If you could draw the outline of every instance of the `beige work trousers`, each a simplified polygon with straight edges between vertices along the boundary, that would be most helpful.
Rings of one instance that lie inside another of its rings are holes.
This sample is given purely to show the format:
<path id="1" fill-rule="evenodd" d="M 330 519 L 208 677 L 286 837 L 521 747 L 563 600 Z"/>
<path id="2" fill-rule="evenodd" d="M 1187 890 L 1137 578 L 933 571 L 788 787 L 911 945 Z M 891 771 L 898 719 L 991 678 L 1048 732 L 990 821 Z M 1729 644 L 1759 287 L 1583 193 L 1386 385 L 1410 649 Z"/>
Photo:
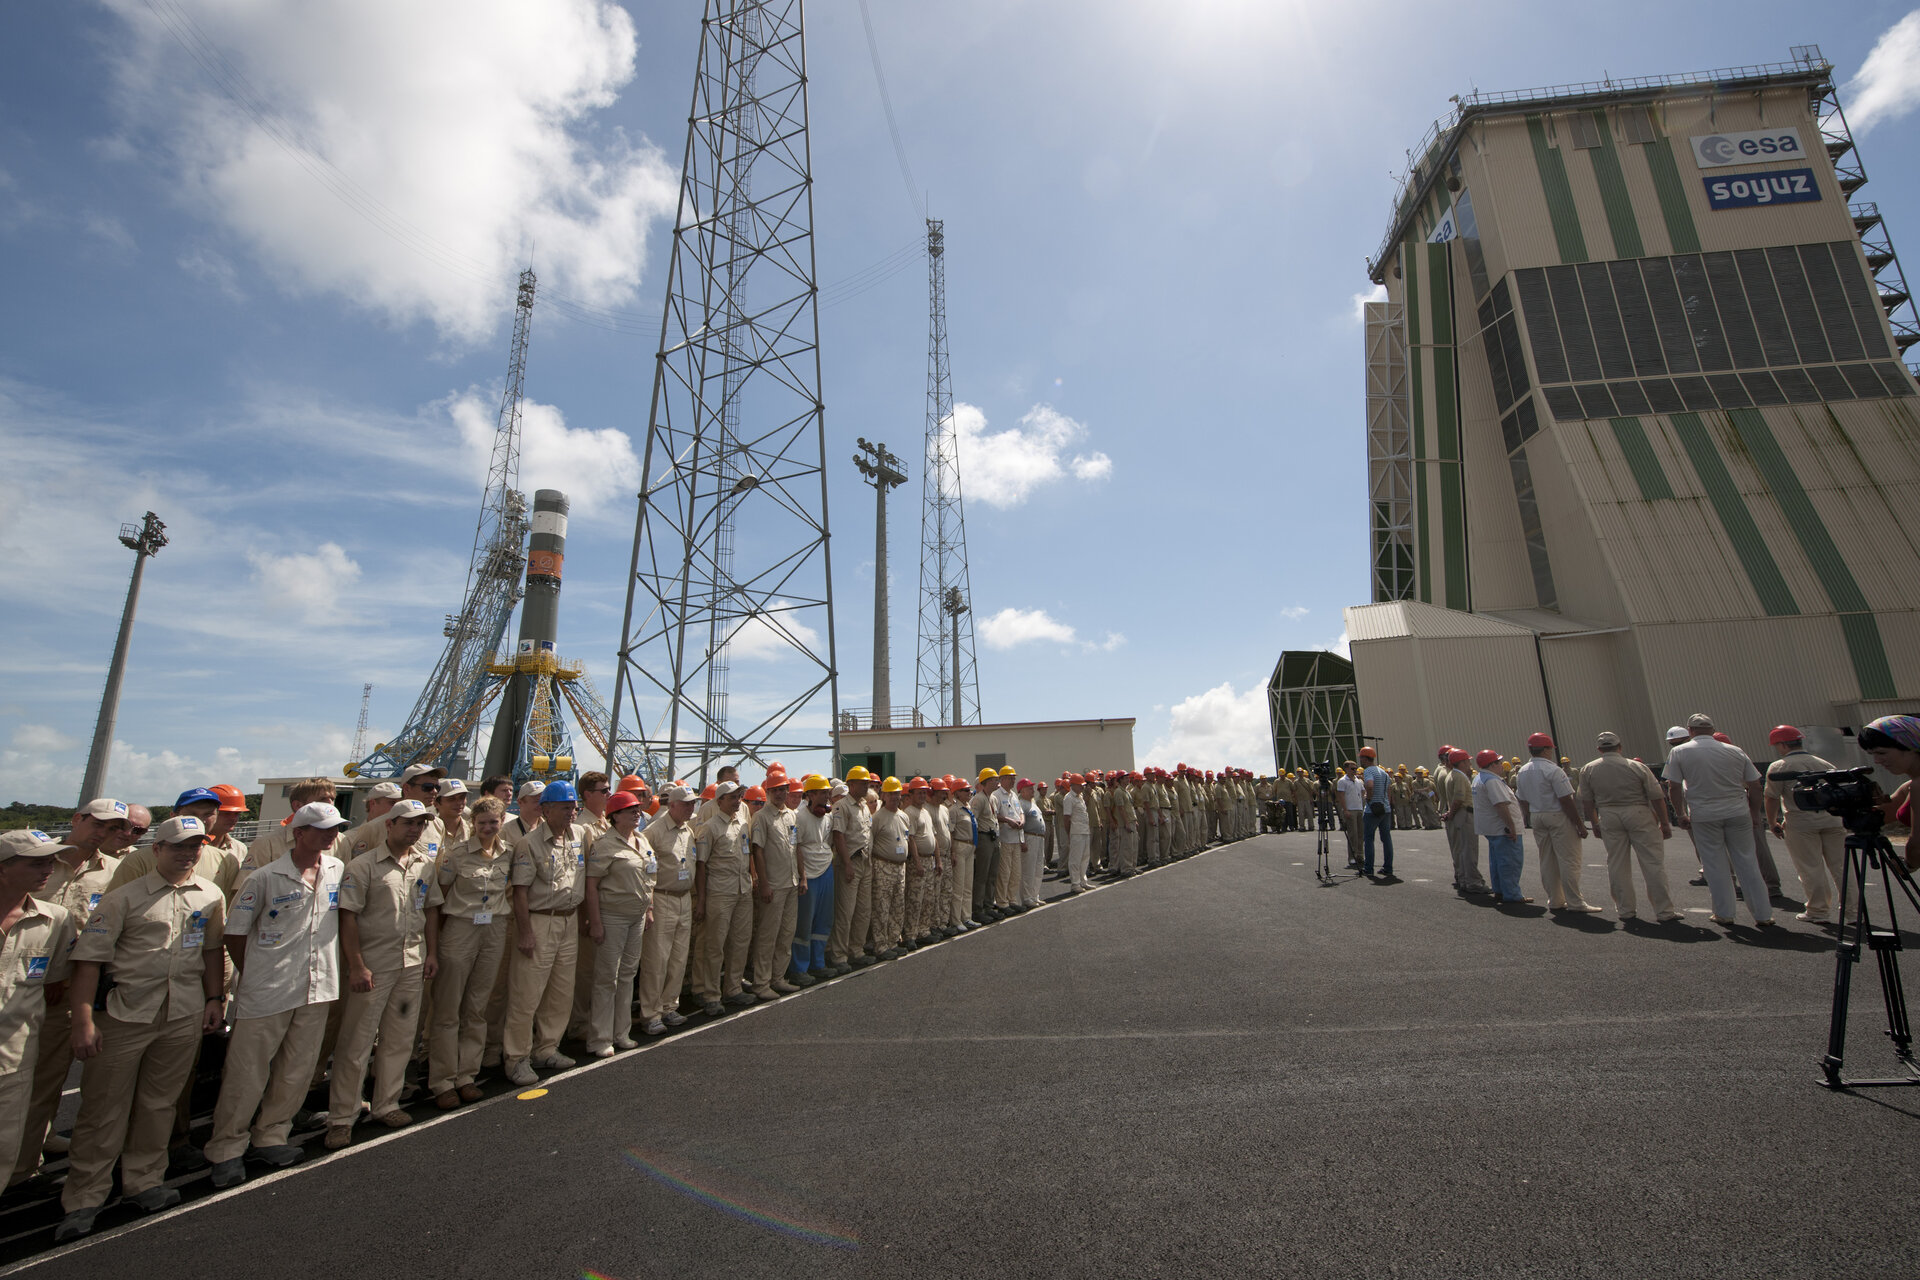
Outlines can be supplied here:
<path id="1" fill-rule="evenodd" d="M 928 921 L 929 885 L 937 882 L 938 877 L 933 873 L 933 859 L 926 857 L 913 857 L 906 865 L 904 936 L 910 940 L 917 940 L 926 935 L 930 926 Z"/>
<path id="2" fill-rule="evenodd" d="M 1600 807 L 1597 812 L 1603 842 L 1606 848 L 1610 890 L 1618 912 L 1624 918 L 1637 916 L 1637 907 L 1632 872 L 1632 861 L 1637 858 L 1649 901 L 1658 917 L 1676 914 L 1668 885 L 1664 863 L 1664 843 L 1659 833 L 1659 824 L 1651 809 L 1644 805 Z"/>
<path id="3" fill-rule="evenodd" d="M 897 947 L 901 944 L 906 902 L 906 864 L 875 857 L 872 867 L 872 940 L 876 954 Z"/>
<path id="4" fill-rule="evenodd" d="M 502 1035 L 503 1060 L 509 1064 L 532 1057 L 544 1058 L 556 1053 L 570 1016 L 576 972 L 578 931 L 575 915 L 531 914 L 529 918 L 536 946 L 532 958 L 516 951 L 508 985 L 507 1006 Z"/>
<path id="5" fill-rule="evenodd" d="M 175 1104 L 195 1064 L 203 1020 L 199 1012 L 165 1021 L 165 1009 L 148 1025 L 121 1021 L 101 1012 L 95 1015 L 102 1042 L 102 1052 L 83 1064 L 80 1107 L 73 1131 L 69 1168 L 61 1203 L 66 1212 L 103 1205 L 110 1193 L 115 1162 L 121 1163 L 122 1195 L 134 1196 L 164 1182 Z"/>
<path id="6" fill-rule="evenodd" d="M 603 912 L 600 916 L 605 938 L 596 946 L 590 993 L 588 1048 L 593 1051 L 608 1047 L 615 1041 L 630 1041 L 633 1017 L 634 989 L 644 950 L 645 915 L 623 916 Z"/>
<path id="7" fill-rule="evenodd" d="M 1535 810 L 1530 816 L 1541 880 L 1550 905 L 1555 908 L 1584 906 L 1580 882 L 1582 845 L 1571 822 L 1563 812 L 1546 812 Z"/>
<path id="8" fill-rule="evenodd" d="M 482 1062 L 487 1036 L 488 1003 L 502 965 L 508 938 L 507 918 L 497 914 L 491 923 L 476 926 L 469 917 L 443 916 L 440 923 L 437 955 L 439 966 L 432 988 L 432 1025 L 429 1038 L 428 1090 L 436 1096 L 474 1083 Z"/>
<path id="9" fill-rule="evenodd" d="M 1350 865 L 1363 862 L 1362 833 L 1362 810 L 1342 809 L 1341 814 Z"/>
<path id="10" fill-rule="evenodd" d="M 1021 874 L 1024 863 L 1024 842 L 1010 840 L 1004 829 L 999 846 L 999 859 L 994 869 L 993 904 L 997 907 L 1005 907 L 1020 900 Z"/>
<path id="11" fill-rule="evenodd" d="M 954 928 L 965 928 L 965 921 L 971 916 L 971 890 L 975 852 L 975 846 L 970 843 L 955 842 L 951 845 L 952 871 L 946 878 L 949 902 L 946 923 Z"/>
<path id="12" fill-rule="evenodd" d="M 834 964 L 844 964 L 864 949 L 870 925 L 873 906 L 872 859 L 865 850 L 858 850 L 847 859 L 847 874 L 843 880 L 836 875 L 834 923 L 828 946 L 828 961 Z"/>
<path id="13" fill-rule="evenodd" d="M 257 1017 L 235 1019 L 230 1035 L 210 1138 L 203 1149 L 206 1159 L 215 1164 L 244 1155 L 250 1143 L 257 1148 L 286 1145 L 293 1117 L 308 1093 L 331 1008 L 338 1001 L 329 1001 Z"/>
<path id="14" fill-rule="evenodd" d="M 743 988 L 753 929 L 753 904 L 751 891 L 717 892 L 709 890 L 699 953 L 694 962 L 692 988 L 694 996 L 705 1005 L 738 994 Z"/>
<path id="15" fill-rule="evenodd" d="M 1136 869 L 1137 828 L 1109 828 L 1109 858 L 1111 869 L 1117 872 L 1130 873 Z"/>
<path id="16" fill-rule="evenodd" d="M 420 1015 L 424 965 L 411 966 L 374 972 L 371 992 L 348 991 L 342 1002 L 346 1006 L 332 1064 L 328 1116 L 329 1125 L 350 1125 L 356 1122 L 369 1061 L 373 1065 L 372 1115 L 379 1117 L 397 1110 L 407 1064 L 411 1057 Z"/>
<path id="17" fill-rule="evenodd" d="M 687 961 L 692 920 L 692 895 L 688 892 L 674 893 L 656 890 L 653 900 L 654 923 L 644 931 L 641 965 L 638 978 L 639 1015 L 644 1024 L 660 1017 L 664 1012 L 677 1009 Z"/>
<path id="18" fill-rule="evenodd" d="M 771 889 L 771 900 L 767 902 L 753 901 L 753 926 L 747 985 L 762 998 L 773 995 L 771 983 L 784 977 L 792 962 L 798 916 L 799 893 L 795 885 Z"/>
<path id="19" fill-rule="evenodd" d="M 1802 885 L 1807 916 L 1816 921 L 1832 920 L 1836 907 L 1836 896 L 1845 872 L 1845 828 L 1839 827 L 1823 830 L 1797 830 L 1790 825 L 1785 828 L 1784 841 Z"/>
<path id="20" fill-rule="evenodd" d="M 583 1041 L 592 1039 L 593 1019 L 591 1009 L 595 983 L 576 981 L 568 1025 L 568 1034 Z M 576 948 L 576 973 L 584 975 L 593 975 L 598 973 L 596 958 L 597 946 L 586 930 L 586 912 L 582 907 L 576 914 L 578 933 Z"/>
<path id="21" fill-rule="evenodd" d="M 65 1002 L 47 1008 L 39 1035 L 38 1048 L 31 1071 L 19 1073 L 30 1076 L 31 1092 L 10 1181 L 17 1182 L 35 1173 L 41 1161 L 45 1142 L 58 1111 L 61 1097 L 72 1061 L 70 1009 Z"/>

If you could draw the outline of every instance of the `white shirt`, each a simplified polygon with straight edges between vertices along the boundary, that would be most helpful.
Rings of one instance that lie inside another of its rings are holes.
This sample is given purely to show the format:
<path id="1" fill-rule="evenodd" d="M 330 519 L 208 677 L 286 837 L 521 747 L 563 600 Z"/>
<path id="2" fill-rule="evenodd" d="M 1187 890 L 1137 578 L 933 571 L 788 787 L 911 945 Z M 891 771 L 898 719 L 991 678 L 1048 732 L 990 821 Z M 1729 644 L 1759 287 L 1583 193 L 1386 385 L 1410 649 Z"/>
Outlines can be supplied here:
<path id="1" fill-rule="evenodd" d="M 1088 808 L 1082 795 L 1077 792 L 1069 791 L 1061 798 L 1059 812 L 1061 817 L 1070 818 L 1072 823 L 1069 838 L 1075 840 L 1091 838 Z"/>
<path id="2" fill-rule="evenodd" d="M 1761 777 L 1750 758 L 1738 748 L 1702 734 L 1674 747 L 1663 775 L 1666 781 L 1683 783 L 1689 815 L 1706 820 L 1738 819 L 1748 814 L 1750 808 L 1744 784 Z"/>
<path id="3" fill-rule="evenodd" d="M 236 895 L 227 912 L 225 935 L 247 937 L 245 960 L 235 994 L 233 1012 L 235 1019 L 263 1017 L 311 1004 L 331 1002 L 339 997 L 338 897 L 345 864 L 332 855 L 321 855 L 314 888 L 308 888 L 290 853 L 254 872 Z"/>
<path id="4" fill-rule="evenodd" d="M 1477 772 L 1472 784 L 1474 795 L 1474 817 L 1476 834 L 1483 837 L 1504 836 L 1508 834 L 1505 816 L 1499 810 L 1500 805 L 1513 803 L 1516 799 L 1514 792 L 1495 770 L 1483 769 Z"/>
<path id="5" fill-rule="evenodd" d="M 1573 796 L 1571 781 L 1560 766 L 1544 757 L 1533 757 L 1518 771 L 1513 788 L 1518 798 L 1533 812 L 1560 813 L 1559 799 Z"/>
<path id="6" fill-rule="evenodd" d="M 1001 824 L 998 834 L 1002 840 L 1010 844 L 1024 845 L 1024 808 L 1017 795 L 1009 791 L 1001 790 L 994 793 L 995 814 Z"/>
<path id="7" fill-rule="evenodd" d="M 802 862 L 805 876 L 810 880 L 825 874 L 832 862 L 833 855 L 830 842 L 832 811 L 817 817 L 808 806 L 803 805 L 797 812 L 793 834 L 796 850 Z"/>
<path id="8" fill-rule="evenodd" d="M 1362 779 L 1355 776 L 1349 776 L 1342 774 L 1336 782 L 1336 789 L 1341 796 L 1345 810 L 1356 812 L 1363 808 L 1365 787 Z"/>

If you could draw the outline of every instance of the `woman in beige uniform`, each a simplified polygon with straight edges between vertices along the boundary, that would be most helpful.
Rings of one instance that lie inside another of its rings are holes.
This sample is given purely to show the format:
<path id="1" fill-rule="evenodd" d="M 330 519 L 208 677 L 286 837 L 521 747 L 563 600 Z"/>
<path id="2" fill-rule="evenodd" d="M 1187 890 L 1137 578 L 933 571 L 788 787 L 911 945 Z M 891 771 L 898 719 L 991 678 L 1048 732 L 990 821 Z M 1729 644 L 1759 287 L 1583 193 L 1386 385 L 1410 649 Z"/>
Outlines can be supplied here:
<path id="1" fill-rule="evenodd" d="M 587 1045 L 590 1055 L 603 1058 L 637 1046 L 631 1035 L 635 981 L 643 951 L 644 930 L 650 918 L 657 861 L 652 850 L 636 835 L 644 809 L 634 792 L 615 792 L 605 809 L 611 828 L 594 842 L 588 857 L 585 901 L 588 933 L 597 946 L 590 1004 L 591 1035 Z"/>
<path id="2" fill-rule="evenodd" d="M 508 886 L 511 860 L 502 833 L 505 805 L 491 795 L 474 805 L 469 821 L 472 834 L 443 852 L 428 896 L 427 953 L 437 959 L 429 1049 L 428 1084 L 438 1106 L 447 1111 L 483 1096 L 473 1081 L 480 1069 L 488 1031 L 487 1007 L 504 959 L 509 913 Z"/>

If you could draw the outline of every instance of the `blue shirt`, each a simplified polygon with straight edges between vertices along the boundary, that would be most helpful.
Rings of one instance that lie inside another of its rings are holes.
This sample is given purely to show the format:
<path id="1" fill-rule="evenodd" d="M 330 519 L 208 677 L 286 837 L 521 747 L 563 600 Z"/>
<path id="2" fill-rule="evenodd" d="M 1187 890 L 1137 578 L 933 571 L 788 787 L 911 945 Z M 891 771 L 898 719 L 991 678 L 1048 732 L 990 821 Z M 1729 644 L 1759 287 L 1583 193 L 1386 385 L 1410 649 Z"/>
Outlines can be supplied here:
<path id="1" fill-rule="evenodd" d="M 1376 764 L 1363 770 L 1361 775 L 1362 781 L 1372 783 L 1372 790 L 1365 803 L 1370 804 L 1379 803 L 1391 806 L 1390 787 L 1390 775 Z"/>

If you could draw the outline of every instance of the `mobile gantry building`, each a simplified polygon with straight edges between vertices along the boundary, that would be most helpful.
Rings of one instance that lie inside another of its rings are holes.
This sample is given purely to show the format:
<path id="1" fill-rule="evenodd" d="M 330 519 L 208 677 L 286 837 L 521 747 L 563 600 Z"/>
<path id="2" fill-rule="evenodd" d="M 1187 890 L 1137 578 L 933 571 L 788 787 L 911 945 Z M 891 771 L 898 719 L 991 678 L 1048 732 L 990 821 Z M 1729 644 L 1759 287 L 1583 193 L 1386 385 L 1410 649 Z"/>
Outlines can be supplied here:
<path id="1" fill-rule="evenodd" d="M 1656 762 L 1664 727 L 1705 709 L 1740 743 L 1763 754 L 1771 724 L 1842 727 L 1920 705 L 1920 402 L 1904 353 L 1920 336 L 1897 259 L 1875 206 L 1852 198 L 1867 179 L 1820 50 L 1806 45 L 1787 64 L 1465 97 L 1417 148 L 1370 276 L 1387 294 L 1365 310 L 1373 603 L 1345 611 L 1363 719 L 1387 760 L 1427 761 L 1441 740 L 1517 753 L 1527 730 L 1549 726 L 1570 756 L 1586 759 L 1599 729 L 1622 732 L 1630 752 Z"/>

